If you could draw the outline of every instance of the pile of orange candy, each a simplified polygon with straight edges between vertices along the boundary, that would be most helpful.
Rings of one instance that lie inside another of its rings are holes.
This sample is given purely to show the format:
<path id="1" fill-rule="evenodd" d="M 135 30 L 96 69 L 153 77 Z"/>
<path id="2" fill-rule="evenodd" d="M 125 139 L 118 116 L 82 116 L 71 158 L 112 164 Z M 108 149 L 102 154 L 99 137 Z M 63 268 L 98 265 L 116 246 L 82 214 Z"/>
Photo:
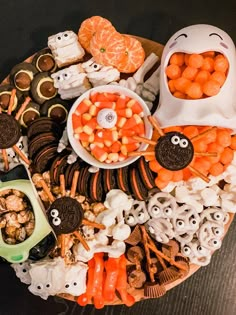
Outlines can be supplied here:
<path id="1" fill-rule="evenodd" d="M 169 89 L 174 97 L 185 99 L 199 99 L 213 96 L 218 94 L 226 79 L 229 66 L 227 58 L 222 54 L 213 51 L 209 51 L 201 54 L 174 53 L 171 57 L 168 65 L 165 70 L 168 80 Z"/>

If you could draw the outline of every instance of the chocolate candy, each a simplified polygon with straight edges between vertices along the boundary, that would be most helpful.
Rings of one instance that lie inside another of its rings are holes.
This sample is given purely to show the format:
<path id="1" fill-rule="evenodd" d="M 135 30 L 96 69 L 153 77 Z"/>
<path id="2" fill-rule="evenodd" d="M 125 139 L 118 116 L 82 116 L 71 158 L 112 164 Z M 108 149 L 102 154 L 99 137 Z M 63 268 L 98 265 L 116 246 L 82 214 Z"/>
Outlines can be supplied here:
<path id="1" fill-rule="evenodd" d="M 83 211 L 82 207 L 78 201 L 77 200 L 70 197 L 63 197 L 56 199 L 51 205 L 47 212 L 48 217 L 50 225 L 51 225 L 54 231 L 57 235 L 64 234 L 72 233 L 73 232 L 79 228 L 82 222 L 83 216 Z"/>
<path id="2" fill-rule="evenodd" d="M 21 136 L 20 126 L 13 116 L 3 113 L 1 114 L 0 115 L 0 149 L 4 149 L 9 148 L 16 144 Z"/>
<path id="3" fill-rule="evenodd" d="M 183 169 L 189 165 L 193 158 L 194 153 L 194 149 L 192 144 L 190 140 L 184 135 L 178 132 L 169 132 L 160 137 L 155 147 L 155 155 L 156 159 L 162 167 L 166 168 L 166 169 L 174 171 Z"/>

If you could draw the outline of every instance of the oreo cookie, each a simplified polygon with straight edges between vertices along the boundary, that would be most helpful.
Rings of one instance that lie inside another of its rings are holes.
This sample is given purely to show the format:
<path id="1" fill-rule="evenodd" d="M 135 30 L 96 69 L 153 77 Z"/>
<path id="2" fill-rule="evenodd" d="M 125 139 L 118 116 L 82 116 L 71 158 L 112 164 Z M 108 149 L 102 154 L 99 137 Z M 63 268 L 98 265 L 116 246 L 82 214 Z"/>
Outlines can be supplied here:
<path id="1" fill-rule="evenodd" d="M 30 142 L 29 140 L 28 151 L 29 157 L 32 159 L 34 159 L 35 155 L 45 146 L 51 144 L 58 144 L 58 140 L 56 136 L 51 132 L 46 132 L 35 136 Z"/>
<path id="2" fill-rule="evenodd" d="M 155 147 L 155 156 L 160 165 L 165 168 L 169 170 L 175 171 L 183 169 L 188 166 L 191 162 L 193 158 L 194 153 L 194 149 L 192 144 L 190 140 L 184 135 L 178 132 L 169 132 L 159 138 L 157 143 Z"/>
<path id="3" fill-rule="evenodd" d="M 104 192 L 107 193 L 111 190 L 117 188 L 117 186 L 115 174 L 115 170 L 111 169 L 103 169 L 102 183 L 103 183 Z"/>
<path id="4" fill-rule="evenodd" d="M 57 123 L 50 118 L 48 117 L 41 117 L 31 122 L 28 127 L 27 134 L 28 139 L 30 140 L 36 136 L 46 132 L 51 132 L 58 140 L 61 138 L 63 131 L 62 127 Z"/>
<path id="5" fill-rule="evenodd" d="M 104 201 L 104 191 L 102 183 L 102 171 L 100 170 L 96 171 L 98 172 L 92 173 L 91 173 L 90 177 L 89 192 L 90 200 L 93 202 L 99 202 Z"/>
<path id="6" fill-rule="evenodd" d="M 138 168 L 140 177 L 141 177 L 142 181 L 147 189 L 151 189 L 154 187 L 155 187 L 154 175 L 150 169 L 149 166 L 144 157 L 140 157 L 137 163 Z"/>
<path id="7" fill-rule="evenodd" d="M 148 191 L 141 179 L 137 168 L 131 166 L 129 176 L 130 174 L 130 183 L 133 197 L 137 200 L 146 200 L 148 196 Z"/>
<path id="8" fill-rule="evenodd" d="M 125 193 L 130 194 L 131 192 L 131 190 L 129 184 L 129 167 L 127 166 L 122 168 L 117 169 L 117 184 L 118 188 L 125 192 Z"/>
<path id="9" fill-rule="evenodd" d="M 9 148 L 16 144 L 21 136 L 20 126 L 18 122 L 13 116 L 4 113 L 0 113 L 0 149 L 4 149 Z"/>
<path id="10" fill-rule="evenodd" d="M 62 197 L 57 199 L 52 203 L 47 212 L 49 222 L 54 231 L 57 235 L 71 233 L 78 229 L 82 223 L 83 217 L 84 212 L 81 205 L 80 204 L 77 200 L 70 197 Z"/>
<path id="11" fill-rule="evenodd" d="M 68 164 L 67 163 L 67 159 L 70 152 L 66 150 L 64 150 L 55 158 L 51 166 L 50 171 L 50 179 L 53 184 L 58 185 L 60 184 L 60 174 L 64 174 L 64 172 Z"/>
<path id="12" fill-rule="evenodd" d="M 44 146 L 43 149 L 38 152 L 35 157 L 33 162 L 35 171 L 41 173 L 50 169 L 51 164 L 53 160 L 54 160 L 58 153 L 57 150 L 57 145 L 53 144 L 49 144 L 51 145 Z"/>
<path id="13" fill-rule="evenodd" d="M 89 198 L 90 197 L 89 190 L 89 180 L 92 173 L 89 172 L 89 170 L 90 166 L 88 165 L 83 167 L 80 170 L 78 179 L 77 190 L 79 194 Z"/>

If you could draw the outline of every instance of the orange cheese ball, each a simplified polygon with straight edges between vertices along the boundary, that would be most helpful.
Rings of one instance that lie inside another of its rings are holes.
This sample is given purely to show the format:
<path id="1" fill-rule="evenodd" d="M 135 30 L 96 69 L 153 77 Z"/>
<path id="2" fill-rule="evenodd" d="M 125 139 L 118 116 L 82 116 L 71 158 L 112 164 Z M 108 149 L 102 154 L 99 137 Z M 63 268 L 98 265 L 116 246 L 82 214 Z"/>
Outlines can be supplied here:
<path id="1" fill-rule="evenodd" d="M 166 70 L 166 74 L 169 79 L 176 79 L 180 77 L 181 75 L 181 70 L 179 66 L 174 64 L 169 64 L 171 65 L 167 66 Z"/>
<path id="2" fill-rule="evenodd" d="M 190 80 L 194 80 L 198 72 L 198 70 L 197 69 L 193 67 L 188 66 L 183 70 L 182 74 L 182 78 L 183 77 Z"/>
<path id="3" fill-rule="evenodd" d="M 216 81 L 219 82 L 219 83 L 221 87 L 224 83 L 226 79 L 226 76 L 224 72 L 220 71 L 214 71 L 211 75 L 210 77 L 211 79 Z"/>
<path id="4" fill-rule="evenodd" d="M 201 67 L 202 70 L 205 70 L 211 72 L 214 70 L 214 62 L 213 58 L 209 57 L 205 57 L 203 61 L 203 63 Z"/>
<path id="5" fill-rule="evenodd" d="M 173 94 L 173 96 L 177 98 L 184 99 L 186 98 L 186 94 L 183 93 L 179 91 L 175 91 Z"/>
<path id="6" fill-rule="evenodd" d="M 194 81 L 200 83 L 202 85 L 207 81 L 208 81 L 210 77 L 210 73 L 208 71 L 204 70 L 200 70 L 197 74 Z"/>
<path id="7" fill-rule="evenodd" d="M 201 86 L 198 82 L 193 82 L 187 87 L 186 92 L 186 94 L 193 99 L 198 99 L 202 97 L 203 93 Z"/>
<path id="8" fill-rule="evenodd" d="M 214 63 L 214 69 L 215 71 L 219 71 L 226 72 L 227 71 L 229 66 L 228 61 L 224 55 L 220 54 L 216 56 Z"/>
<path id="9" fill-rule="evenodd" d="M 191 54 L 188 61 L 188 65 L 195 68 L 201 68 L 203 65 L 203 61 L 204 59 L 202 55 L 198 54 Z"/>
<path id="10" fill-rule="evenodd" d="M 177 91 L 184 93 L 186 92 L 186 90 L 190 84 L 191 82 L 191 81 L 183 77 L 181 77 L 177 78 L 174 82 L 174 86 Z"/>
<path id="11" fill-rule="evenodd" d="M 220 90 L 220 86 L 219 82 L 218 82 L 214 80 L 211 79 L 209 80 L 203 84 L 202 89 L 204 94 L 206 94 L 208 96 L 213 96 L 218 94 Z"/>
<path id="12" fill-rule="evenodd" d="M 174 53 L 170 58 L 170 59 L 169 63 L 172 64 L 173 64 L 177 65 L 181 67 L 184 63 L 184 53 Z"/>

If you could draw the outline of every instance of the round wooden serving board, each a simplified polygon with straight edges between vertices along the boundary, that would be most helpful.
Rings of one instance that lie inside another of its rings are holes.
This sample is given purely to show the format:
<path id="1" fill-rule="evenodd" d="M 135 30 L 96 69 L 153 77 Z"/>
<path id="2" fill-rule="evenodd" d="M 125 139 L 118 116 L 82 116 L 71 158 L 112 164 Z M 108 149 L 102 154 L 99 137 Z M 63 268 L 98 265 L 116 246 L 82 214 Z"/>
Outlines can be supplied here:
<path id="1" fill-rule="evenodd" d="M 161 58 L 162 52 L 164 47 L 160 44 L 151 40 L 143 38 L 137 36 L 133 36 L 136 38 L 141 42 L 146 54 L 146 57 L 152 53 L 153 52 Z M 166 290 L 169 290 L 173 288 L 181 283 L 194 274 L 194 273 L 201 267 L 193 264 L 190 265 L 190 270 L 189 274 L 185 277 L 181 279 L 175 281 L 170 284 L 166 285 L 165 286 Z M 139 301 L 145 299 L 143 289 L 139 289 L 139 290 L 131 288 L 130 289 L 129 287 L 128 292 L 134 296 L 136 301 Z M 77 299 L 78 298 L 67 294 L 60 294 L 59 296 L 66 299 L 73 301 L 76 301 Z M 226 224 L 225 228 L 225 232 L 224 236 L 225 236 L 234 217 L 234 215 L 230 213 L 230 219 L 228 223 Z M 118 297 L 111 303 L 108 304 L 110 305 L 115 305 L 122 304 L 122 302 Z M 1 84 L 9 83 L 9 79 L 7 76 Z M 33 55 L 25 60 L 27 62 L 31 62 L 33 58 Z"/>

